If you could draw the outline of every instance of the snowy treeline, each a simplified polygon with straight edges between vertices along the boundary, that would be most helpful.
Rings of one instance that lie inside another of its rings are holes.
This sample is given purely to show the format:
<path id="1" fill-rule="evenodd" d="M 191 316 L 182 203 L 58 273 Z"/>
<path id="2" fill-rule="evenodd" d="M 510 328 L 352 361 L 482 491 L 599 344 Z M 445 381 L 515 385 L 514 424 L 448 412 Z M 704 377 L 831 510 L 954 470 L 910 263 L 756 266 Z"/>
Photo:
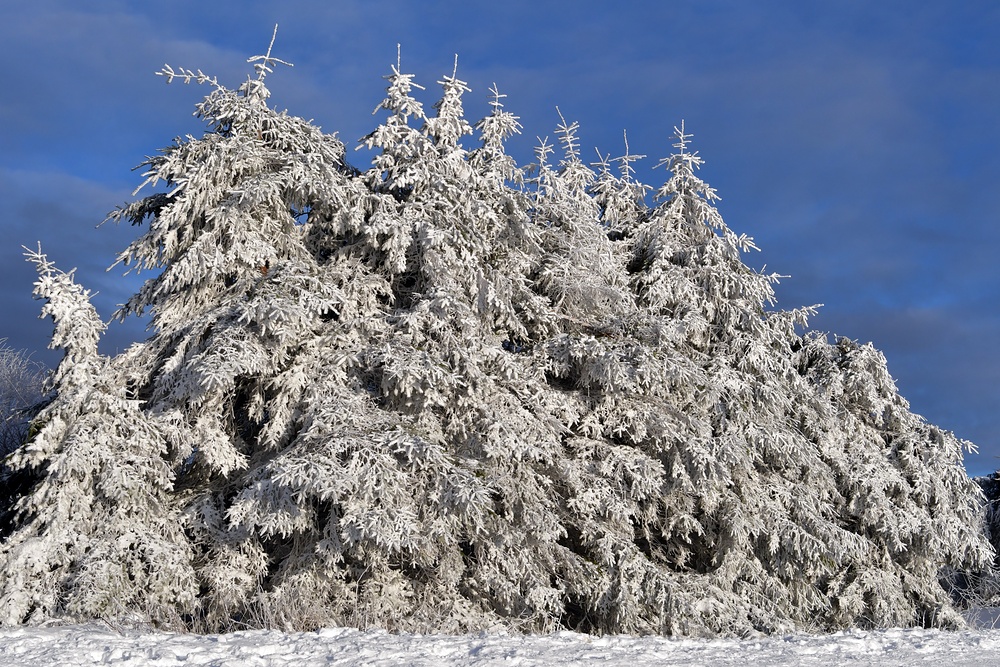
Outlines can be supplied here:
<path id="1" fill-rule="evenodd" d="M 454 72 L 438 81 L 444 92 L 430 111 L 414 96 L 414 76 L 393 65 L 377 128 L 361 141 L 376 154 L 367 170 L 350 166 L 340 139 L 301 119 L 269 108 L 265 77 L 279 60 L 255 58 L 257 75 L 233 91 L 199 71 L 164 69 L 161 73 L 212 88 L 196 110 L 209 126 L 204 136 L 181 138 L 146 163 L 147 185 L 167 187 L 115 211 L 113 219 L 144 227 L 118 262 L 153 274 L 117 315 L 150 314 L 153 335 L 114 358 L 96 350 L 104 326 L 81 287 L 38 252 L 28 253 L 40 272 L 35 292 L 56 324 L 53 343 L 67 352 L 53 379 L 55 398 L 34 420 L 32 438 L 7 463 L 30 479 L 0 552 L 0 613 L 6 625 L 57 617 L 142 617 L 162 626 L 214 630 L 263 626 L 302 629 L 339 625 L 456 632 L 501 626 L 529 632 L 565 628 L 594 633 L 734 634 L 881 626 L 962 624 L 938 578 L 946 568 L 980 570 L 994 555 L 981 533 L 982 495 L 961 467 L 963 443 L 909 411 L 876 348 L 803 330 L 813 309 L 773 310 L 773 276 L 756 272 L 741 261 L 754 242 L 725 225 L 682 123 L 658 190 L 636 181 L 632 154 L 585 163 L 574 123 L 562 119 L 556 147 L 542 142 L 534 164 L 522 168 L 505 151 L 505 140 L 521 128 L 494 86 L 491 115 L 472 125 L 461 104 L 469 88 Z"/>

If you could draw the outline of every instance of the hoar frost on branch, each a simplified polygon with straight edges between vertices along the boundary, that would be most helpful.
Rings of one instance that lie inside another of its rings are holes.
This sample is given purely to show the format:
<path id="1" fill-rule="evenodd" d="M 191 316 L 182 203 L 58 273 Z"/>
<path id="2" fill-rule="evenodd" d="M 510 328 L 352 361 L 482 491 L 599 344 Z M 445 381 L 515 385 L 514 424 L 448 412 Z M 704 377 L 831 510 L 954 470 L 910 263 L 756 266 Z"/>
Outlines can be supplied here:
<path id="1" fill-rule="evenodd" d="M 0 550 L 0 600 L 7 625 L 61 616 L 109 618 L 138 614 L 159 624 L 215 631 L 252 626 L 308 628 L 337 624 L 455 632 L 501 626 L 535 632 L 565 627 L 595 633 L 738 634 L 863 626 L 962 623 L 938 578 L 944 569 L 980 569 L 993 555 L 980 532 L 981 495 L 961 468 L 962 442 L 908 411 L 877 349 L 800 330 L 813 310 L 772 311 L 774 276 L 756 272 L 741 261 L 754 242 L 725 225 L 683 125 L 651 207 L 631 165 L 641 156 L 599 157 L 596 173 L 580 156 L 577 124 L 560 117 L 558 162 L 545 141 L 529 169 L 518 167 L 503 145 L 521 126 L 494 85 L 489 116 L 473 125 L 465 120 L 462 99 L 471 88 L 452 71 L 431 116 L 411 94 L 420 88 L 398 62 L 391 68 L 381 123 L 361 142 L 376 153 L 367 171 L 348 165 L 343 144 L 311 123 L 267 107 L 266 76 L 277 61 L 269 52 L 254 61 L 258 76 L 233 92 L 200 72 L 167 68 L 161 73 L 213 85 L 196 111 L 209 125 L 204 137 L 180 139 L 146 163 L 146 184 L 167 186 L 111 215 L 146 229 L 118 258 L 126 266 L 157 271 L 117 314 L 152 314 L 153 336 L 112 359 L 96 353 L 102 325 L 83 290 L 36 252 L 37 290 L 67 356 L 54 377 L 55 398 L 35 419 L 32 438 L 10 458 L 11 467 L 35 475 Z"/>
<path id="2" fill-rule="evenodd" d="M 31 359 L 30 354 L 15 349 L 9 346 L 6 339 L 0 339 L 0 457 L 4 457 L 22 444 L 28 434 L 31 417 L 44 401 L 44 389 L 47 373 L 44 365 Z"/>

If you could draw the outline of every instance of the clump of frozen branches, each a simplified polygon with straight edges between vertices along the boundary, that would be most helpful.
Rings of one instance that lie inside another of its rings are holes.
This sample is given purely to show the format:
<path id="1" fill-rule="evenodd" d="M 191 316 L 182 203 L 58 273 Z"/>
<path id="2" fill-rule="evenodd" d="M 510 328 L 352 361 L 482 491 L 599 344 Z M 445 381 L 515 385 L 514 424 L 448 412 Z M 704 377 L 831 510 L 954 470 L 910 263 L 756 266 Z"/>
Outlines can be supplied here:
<path id="1" fill-rule="evenodd" d="M 30 355 L 10 347 L 5 339 L 0 339 L 0 457 L 4 457 L 25 441 L 27 436 L 30 419 L 44 397 L 47 371 L 44 365 L 31 359 Z"/>
<path id="2" fill-rule="evenodd" d="M 33 480 L 28 477 L 14 473 L 7 464 L 6 458 L 26 441 L 31 433 L 30 425 L 32 419 L 44 405 L 48 372 L 44 365 L 31 359 L 27 353 L 11 348 L 5 339 L 0 339 L 0 538 L 12 529 L 12 504 Z"/>

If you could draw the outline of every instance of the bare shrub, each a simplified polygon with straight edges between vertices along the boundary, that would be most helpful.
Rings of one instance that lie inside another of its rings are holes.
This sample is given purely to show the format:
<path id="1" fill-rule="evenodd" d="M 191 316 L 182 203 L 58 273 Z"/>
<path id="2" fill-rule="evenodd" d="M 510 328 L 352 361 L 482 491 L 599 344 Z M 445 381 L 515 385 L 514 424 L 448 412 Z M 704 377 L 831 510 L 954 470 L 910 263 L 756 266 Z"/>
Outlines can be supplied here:
<path id="1" fill-rule="evenodd" d="M 9 346 L 6 339 L 0 339 L 0 456 L 6 456 L 22 443 L 28 435 L 29 423 L 33 413 L 43 398 L 47 370 L 43 364 L 34 360 L 25 352 L 16 350 Z"/>

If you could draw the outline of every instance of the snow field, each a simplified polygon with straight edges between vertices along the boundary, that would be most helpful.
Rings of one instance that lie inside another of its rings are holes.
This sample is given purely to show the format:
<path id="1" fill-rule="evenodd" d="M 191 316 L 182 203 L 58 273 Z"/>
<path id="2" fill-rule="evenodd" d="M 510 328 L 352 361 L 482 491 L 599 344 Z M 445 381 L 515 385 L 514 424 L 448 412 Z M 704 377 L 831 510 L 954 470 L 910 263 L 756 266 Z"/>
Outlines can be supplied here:
<path id="1" fill-rule="evenodd" d="M 383 631 L 334 628 L 308 633 L 284 633 L 273 631 L 251 631 L 209 636 L 185 634 L 121 632 L 95 624 L 85 625 L 0 630 L 0 665 L 26 667 L 105 665 L 156 667 L 182 666 L 243 667 L 309 667 L 315 665 L 346 667 L 420 667 L 508 665 L 517 667 L 587 665 L 642 667 L 681 665 L 811 665 L 819 667 L 839 665 L 879 665 L 884 667 L 929 664 L 957 667 L 1000 665 L 1000 630 L 952 632 L 912 629 L 842 632 L 829 635 L 797 635 L 744 640 L 708 640 L 618 636 L 596 637 L 567 632 L 543 636 L 511 636 L 486 633 L 466 636 L 390 634 Z"/>

